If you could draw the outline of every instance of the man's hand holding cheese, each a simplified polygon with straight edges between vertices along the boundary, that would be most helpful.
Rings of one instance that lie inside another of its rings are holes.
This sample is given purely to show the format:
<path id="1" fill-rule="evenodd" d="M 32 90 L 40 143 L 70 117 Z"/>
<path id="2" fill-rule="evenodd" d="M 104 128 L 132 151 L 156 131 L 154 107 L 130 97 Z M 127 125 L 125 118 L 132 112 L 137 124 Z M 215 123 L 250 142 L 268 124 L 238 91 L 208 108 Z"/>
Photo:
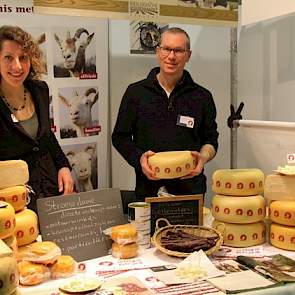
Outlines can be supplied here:
<path id="1" fill-rule="evenodd" d="M 204 194 L 206 190 L 206 177 L 204 173 L 204 165 L 214 157 L 218 148 L 218 135 L 216 119 L 216 108 L 211 92 L 194 82 L 190 74 L 184 68 L 191 56 L 190 41 L 188 34 L 180 28 L 169 28 L 162 35 L 156 51 L 159 67 L 152 69 L 147 78 L 129 85 L 124 94 L 121 103 L 117 119 L 112 135 L 112 142 L 114 146 L 127 162 L 135 169 L 136 177 L 135 195 L 138 201 L 144 201 L 146 197 L 156 197 L 160 187 L 165 187 L 170 194 L 177 195 Z"/>

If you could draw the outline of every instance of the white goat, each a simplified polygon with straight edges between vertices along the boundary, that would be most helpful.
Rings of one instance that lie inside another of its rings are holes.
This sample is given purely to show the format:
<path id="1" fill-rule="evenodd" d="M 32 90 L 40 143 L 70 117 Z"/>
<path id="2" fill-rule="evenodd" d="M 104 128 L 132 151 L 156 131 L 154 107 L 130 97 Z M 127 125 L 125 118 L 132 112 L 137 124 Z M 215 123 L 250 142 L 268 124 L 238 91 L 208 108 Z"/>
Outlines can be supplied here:
<path id="1" fill-rule="evenodd" d="M 59 97 L 64 104 L 69 108 L 69 112 L 71 120 L 75 127 L 76 128 L 77 136 L 80 137 L 86 136 L 85 132 L 85 128 L 92 127 L 92 118 L 91 109 L 93 105 L 98 99 L 99 94 L 98 90 L 94 89 L 95 88 L 91 88 L 86 91 L 84 95 L 79 95 L 76 90 L 72 99 L 70 100 L 59 94 Z"/>
<path id="2" fill-rule="evenodd" d="M 77 187 L 76 189 L 80 192 L 88 191 L 93 190 L 93 186 L 91 180 L 91 175 L 92 171 L 91 170 L 92 162 L 91 155 L 93 152 L 93 147 L 88 146 L 84 151 L 77 152 L 71 151 L 66 154 L 71 166 L 74 171 L 77 181 Z"/>
<path id="3" fill-rule="evenodd" d="M 85 71 L 85 61 L 86 63 L 85 51 L 87 47 L 90 43 L 93 38 L 94 33 L 90 34 L 85 28 L 79 28 L 73 37 L 70 36 L 70 31 L 67 31 L 66 39 L 64 41 L 58 37 L 58 35 L 54 33 L 55 39 L 61 50 L 62 56 L 64 60 L 64 66 L 69 72 L 72 77 L 79 77 L 79 75 Z M 86 40 L 82 40 L 81 35 L 84 33 L 88 34 Z"/>

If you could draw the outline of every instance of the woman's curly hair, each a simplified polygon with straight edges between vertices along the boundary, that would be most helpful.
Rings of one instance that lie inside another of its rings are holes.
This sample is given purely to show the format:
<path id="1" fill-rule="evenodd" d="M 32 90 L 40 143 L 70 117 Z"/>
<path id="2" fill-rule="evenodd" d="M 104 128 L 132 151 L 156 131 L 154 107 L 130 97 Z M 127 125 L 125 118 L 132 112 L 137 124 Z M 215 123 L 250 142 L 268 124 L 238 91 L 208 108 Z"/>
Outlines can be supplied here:
<path id="1" fill-rule="evenodd" d="M 0 52 L 2 49 L 3 43 L 8 40 L 17 42 L 22 48 L 22 49 L 29 57 L 31 65 L 30 71 L 27 79 L 39 79 L 41 75 L 45 72 L 45 67 L 44 62 L 42 57 L 43 55 L 41 50 L 30 34 L 23 30 L 19 27 L 15 26 L 0 26 Z"/>

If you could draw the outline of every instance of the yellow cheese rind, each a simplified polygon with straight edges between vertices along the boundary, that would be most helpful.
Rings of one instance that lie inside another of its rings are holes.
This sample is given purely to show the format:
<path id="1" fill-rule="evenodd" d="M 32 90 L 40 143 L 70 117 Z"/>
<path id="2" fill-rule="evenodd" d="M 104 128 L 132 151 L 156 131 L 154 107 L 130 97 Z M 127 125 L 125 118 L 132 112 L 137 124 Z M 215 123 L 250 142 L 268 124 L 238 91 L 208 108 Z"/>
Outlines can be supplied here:
<path id="1" fill-rule="evenodd" d="M 272 223 L 270 226 L 270 243 L 274 246 L 278 248 L 291 251 L 295 251 L 295 227 L 291 227 L 289 226 Z"/>
<path id="2" fill-rule="evenodd" d="M 262 193 L 264 189 L 264 173 L 259 169 L 221 169 L 215 171 L 212 176 L 212 190 L 217 194 L 236 196 L 244 196 L 257 195 Z"/>
<path id="3" fill-rule="evenodd" d="M 33 211 L 29 209 L 25 209 L 15 214 L 17 215 L 15 216 L 16 220 L 16 225 L 14 234 L 15 234 L 17 241 L 18 246 L 21 246 L 29 244 L 35 241 L 38 236 L 39 232 L 38 225 L 38 219 L 37 214 Z"/>
<path id="4" fill-rule="evenodd" d="M 295 226 L 295 201 L 291 201 L 284 200 L 280 201 L 274 201 L 270 203 L 269 208 L 269 216 L 270 220 L 274 222 L 279 224 L 291 226 Z"/>
<path id="5" fill-rule="evenodd" d="M 27 198 L 27 191 L 25 186 L 23 185 L 18 185 L 20 186 L 15 186 L 6 188 L 4 189 L 0 189 L 0 200 L 11 204 L 14 208 L 15 212 L 17 212 L 21 210 L 26 206 Z"/>
<path id="6" fill-rule="evenodd" d="M 17 268 L 17 263 L 15 258 L 13 257 L 2 257 L 4 258 L 0 258 L 0 266 L 1 264 L 0 271 L 0 283 L 1 287 L 0 290 L 0 294 L 6 295 L 11 294 L 17 289 L 18 283 L 19 278 Z"/>
<path id="7" fill-rule="evenodd" d="M 11 257 L 13 256 L 13 252 L 12 251 L 4 241 L 0 240 L 0 259 L 4 257 Z"/>
<path id="8" fill-rule="evenodd" d="M 0 161 L 0 189 L 11 187 L 19 185 L 23 185 L 27 183 L 29 179 L 29 173 L 28 166 L 26 162 L 22 160 L 9 160 L 5 161 Z"/>
<path id="9" fill-rule="evenodd" d="M 220 195 L 215 195 L 212 200 L 211 212 L 214 218 L 220 221 L 231 223 L 243 224 L 248 223 L 253 223 L 258 222 L 264 219 L 265 215 L 265 199 L 261 195 L 249 196 L 245 196 L 241 197 Z"/>
<path id="10" fill-rule="evenodd" d="M 15 227 L 15 213 L 14 209 L 10 204 L 6 202 L 0 201 L 0 239 L 4 239 L 12 235 L 13 235 Z"/>
<path id="11" fill-rule="evenodd" d="M 264 191 L 264 195 L 266 199 L 271 200 L 295 200 L 295 185 L 294 176 L 279 175 L 271 174 L 272 175 L 267 175 L 265 179 Z"/>
<path id="12" fill-rule="evenodd" d="M 148 158 L 148 163 L 151 168 L 155 173 L 156 177 L 163 179 L 170 179 L 182 177 L 186 175 L 196 166 L 196 162 L 192 155 L 190 151 L 169 151 L 167 152 L 159 152 Z"/>
<path id="13" fill-rule="evenodd" d="M 214 220 L 212 226 L 214 228 L 221 232 L 224 239 L 223 245 L 234 247 L 247 247 L 259 245 L 265 242 L 265 223 L 262 221 L 256 223 L 246 224 L 238 224 L 226 223 Z"/>

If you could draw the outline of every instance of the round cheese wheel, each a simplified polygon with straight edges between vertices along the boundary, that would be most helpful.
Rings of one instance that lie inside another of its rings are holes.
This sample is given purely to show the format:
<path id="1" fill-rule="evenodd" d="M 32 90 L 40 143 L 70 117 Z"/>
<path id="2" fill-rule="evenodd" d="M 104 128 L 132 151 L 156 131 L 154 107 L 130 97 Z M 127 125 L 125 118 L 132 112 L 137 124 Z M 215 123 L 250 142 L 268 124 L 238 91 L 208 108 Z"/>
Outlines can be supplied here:
<path id="1" fill-rule="evenodd" d="M 19 280 L 17 269 L 17 263 L 15 258 L 13 257 L 3 257 L 5 258 L 1 258 L 0 263 L 1 264 L 0 269 L 0 294 L 11 294 L 17 289 L 18 283 L 18 278 Z"/>
<path id="2" fill-rule="evenodd" d="M 186 175 L 196 166 L 196 162 L 192 155 L 190 151 L 169 151 L 167 152 L 159 152 L 148 158 L 148 163 L 151 168 L 155 173 L 156 177 L 163 179 L 170 179 L 182 177 Z"/>
<path id="3" fill-rule="evenodd" d="M 263 221 L 255 223 L 247 224 L 239 224 L 225 223 L 215 220 L 214 219 L 212 226 L 214 228 L 221 232 L 223 236 L 224 240 L 223 245 L 234 247 L 248 247 L 258 245 L 264 243 L 265 239 L 265 225 Z"/>
<path id="4" fill-rule="evenodd" d="M 15 214 L 16 221 L 15 234 L 17 241 L 18 246 L 26 245 L 31 243 L 36 240 L 37 237 L 39 233 L 38 224 L 38 219 L 37 214 L 33 211 L 29 209 L 25 209 Z"/>
<path id="5" fill-rule="evenodd" d="M 15 228 L 16 221 L 15 220 L 15 213 L 14 209 L 10 204 L 6 202 L 0 201 L 0 239 L 4 239 L 12 235 L 13 235 Z"/>
<path id="6" fill-rule="evenodd" d="M 3 189 L 0 190 L 0 200 L 3 201 L 10 203 L 14 208 L 15 212 L 22 210 L 26 206 L 27 198 L 27 191 L 25 186 L 12 186 L 14 187 L 10 187 Z"/>
<path id="7" fill-rule="evenodd" d="M 295 227 L 285 226 L 287 225 L 282 225 L 274 223 L 271 223 L 270 228 L 270 243 L 274 246 L 278 248 L 286 250 L 295 251 Z"/>
<path id="8" fill-rule="evenodd" d="M 214 218 L 220 221 L 242 224 L 247 223 L 254 223 L 263 220 L 265 213 L 265 199 L 260 195 L 239 197 L 233 196 L 215 195 L 212 200 L 212 204 L 211 211 Z"/>
<path id="9" fill-rule="evenodd" d="M 270 220 L 276 223 L 284 225 L 295 226 L 295 201 L 291 201 L 283 200 L 281 201 L 274 201 L 270 203 L 269 210 L 269 216 Z"/>
<path id="10" fill-rule="evenodd" d="M 217 170 L 213 173 L 212 180 L 212 189 L 215 193 L 225 195 L 240 196 L 244 196 L 257 195 L 262 193 L 264 188 L 264 176 L 263 172 L 259 169 L 221 169 Z"/>

